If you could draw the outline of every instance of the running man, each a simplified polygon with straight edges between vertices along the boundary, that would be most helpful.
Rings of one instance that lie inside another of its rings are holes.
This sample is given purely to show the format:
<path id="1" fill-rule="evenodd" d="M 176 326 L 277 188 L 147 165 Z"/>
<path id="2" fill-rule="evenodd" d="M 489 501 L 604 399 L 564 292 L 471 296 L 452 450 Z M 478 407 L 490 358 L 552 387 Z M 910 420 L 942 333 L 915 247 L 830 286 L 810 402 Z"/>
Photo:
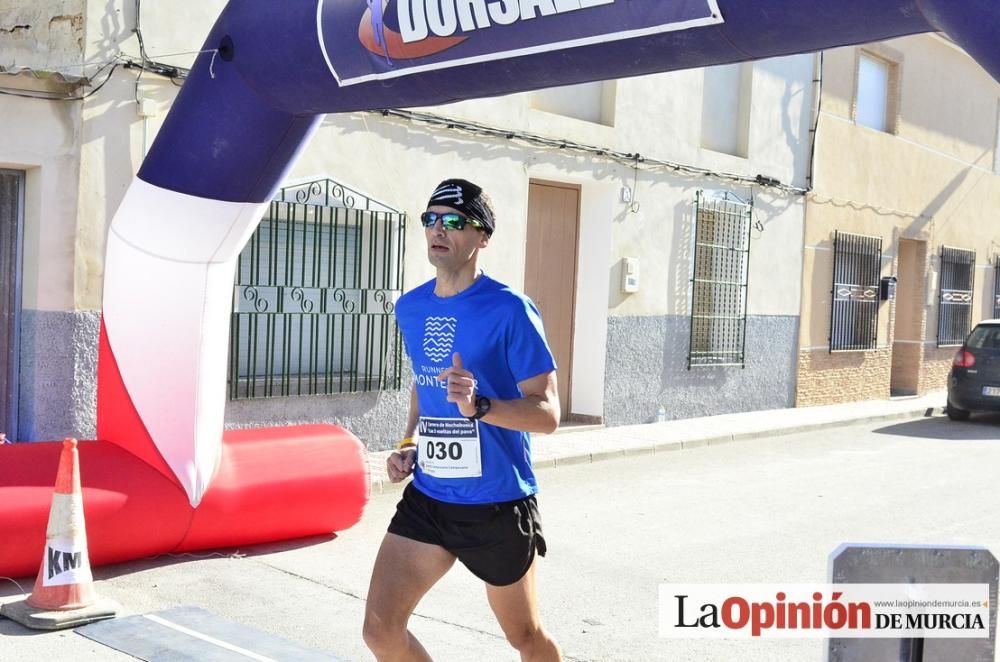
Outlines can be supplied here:
<path id="1" fill-rule="evenodd" d="M 560 414 L 554 359 L 546 342 L 538 310 L 526 296 L 488 277 L 478 269 L 479 252 L 488 246 L 496 224 L 492 203 L 480 187 L 460 178 L 443 181 L 435 190 L 422 217 L 429 258 L 437 277 L 400 297 L 395 312 L 415 373 L 405 437 L 386 463 L 390 480 L 397 483 L 412 474 L 374 563 L 363 626 L 365 642 L 381 662 L 432 659 L 406 626 L 420 599 L 459 560 L 486 585 L 487 600 L 508 640 L 525 661 L 561 660 L 560 648 L 541 625 L 536 595 L 534 558 L 547 552 L 535 497 L 538 488 L 531 464 L 530 432 L 552 432 L 557 428 Z"/>

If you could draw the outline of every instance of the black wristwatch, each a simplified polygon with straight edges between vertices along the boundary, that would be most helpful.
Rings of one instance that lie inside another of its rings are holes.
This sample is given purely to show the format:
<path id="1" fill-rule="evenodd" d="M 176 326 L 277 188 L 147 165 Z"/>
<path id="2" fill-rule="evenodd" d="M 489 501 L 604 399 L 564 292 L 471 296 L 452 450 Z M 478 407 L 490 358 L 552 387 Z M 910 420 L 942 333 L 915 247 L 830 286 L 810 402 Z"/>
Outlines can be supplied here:
<path id="1" fill-rule="evenodd" d="M 490 399 L 484 396 L 476 396 L 475 403 L 476 410 L 474 415 L 466 417 L 470 420 L 477 420 L 482 418 L 489 412 L 491 405 Z"/>

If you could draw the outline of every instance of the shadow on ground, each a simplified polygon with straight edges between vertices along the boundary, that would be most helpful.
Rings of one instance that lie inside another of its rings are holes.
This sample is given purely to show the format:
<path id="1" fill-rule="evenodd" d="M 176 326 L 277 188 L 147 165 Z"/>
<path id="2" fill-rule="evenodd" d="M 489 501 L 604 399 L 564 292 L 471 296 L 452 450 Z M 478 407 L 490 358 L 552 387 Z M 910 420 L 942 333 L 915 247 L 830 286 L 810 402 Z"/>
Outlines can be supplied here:
<path id="1" fill-rule="evenodd" d="M 335 533 L 275 542 L 181 553 L 170 553 L 94 568 L 93 572 L 95 580 L 103 580 L 144 571 L 149 569 L 213 558 L 240 557 L 255 557 L 307 547 L 328 542 L 337 538 Z"/>
<path id="2" fill-rule="evenodd" d="M 1000 441 L 1000 414 L 973 414 L 968 421 L 952 421 L 945 416 L 938 416 L 885 426 L 874 430 L 876 434 L 881 434 L 919 438 L 961 441 Z"/>
<path id="3" fill-rule="evenodd" d="M 155 556 L 91 568 L 94 580 L 107 580 L 156 568 L 214 558 L 239 557 L 255 557 L 307 547 L 328 542 L 337 538 L 336 534 L 326 534 L 290 540 L 185 553 L 166 553 Z M 14 579 L 0 577 L 0 598 L 31 592 L 34 586 L 35 576 Z"/>
<path id="4" fill-rule="evenodd" d="M 0 636 L 31 636 L 44 634 L 49 631 L 36 630 L 30 629 L 4 617 L 0 617 Z"/>
<path id="5" fill-rule="evenodd" d="M 302 548 L 325 543 L 337 538 L 336 534 L 327 534 L 291 540 L 187 553 L 170 553 L 114 564 L 92 568 L 93 579 L 97 581 L 111 579 L 125 575 L 136 574 L 147 570 L 211 558 L 242 557 L 255 557 Z M 14 578 L 0 577 L 0 602 L 11 600 L 18 596 L 31 592 L 34 588 L 35 576 Z M 11 636 L 31 636 L 45 634 L 51 631 L 29 629 L 0 615 L 0 637 Z"/>

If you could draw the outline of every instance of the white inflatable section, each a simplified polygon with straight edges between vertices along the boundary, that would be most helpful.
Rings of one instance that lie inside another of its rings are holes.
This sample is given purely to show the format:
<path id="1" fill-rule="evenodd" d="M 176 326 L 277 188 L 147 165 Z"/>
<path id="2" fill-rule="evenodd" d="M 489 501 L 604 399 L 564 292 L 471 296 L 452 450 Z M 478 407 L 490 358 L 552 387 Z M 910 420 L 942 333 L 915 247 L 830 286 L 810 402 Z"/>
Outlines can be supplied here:
<path id="1" fill-rule="evenodd" d="M 105 269 L 103 315 L 109 341 L 127 390 L 156 447 L 187 492 L 191 505 L 198 506 L 218 467 L 223 432 L 230 315 L 232 310 L 235 262 L 269 203 L 234 203 L 194 197 L 157 187 L 135 178 L 113 220 L 108 239 Z"/>

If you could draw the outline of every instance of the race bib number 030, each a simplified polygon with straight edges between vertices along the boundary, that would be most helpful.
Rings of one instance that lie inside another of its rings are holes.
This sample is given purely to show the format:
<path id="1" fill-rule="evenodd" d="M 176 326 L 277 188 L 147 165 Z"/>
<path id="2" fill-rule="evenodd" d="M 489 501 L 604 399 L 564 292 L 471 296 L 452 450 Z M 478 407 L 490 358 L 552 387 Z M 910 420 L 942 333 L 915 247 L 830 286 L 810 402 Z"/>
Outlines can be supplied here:
<path id="1" fill-rule="evenodd" d="M 478 421 L 456 418 L 422 418 L 418 422 L 418 464 L 422 472 L 437 478 L 472 478 L 481 477 L 482 471 Z"/>

